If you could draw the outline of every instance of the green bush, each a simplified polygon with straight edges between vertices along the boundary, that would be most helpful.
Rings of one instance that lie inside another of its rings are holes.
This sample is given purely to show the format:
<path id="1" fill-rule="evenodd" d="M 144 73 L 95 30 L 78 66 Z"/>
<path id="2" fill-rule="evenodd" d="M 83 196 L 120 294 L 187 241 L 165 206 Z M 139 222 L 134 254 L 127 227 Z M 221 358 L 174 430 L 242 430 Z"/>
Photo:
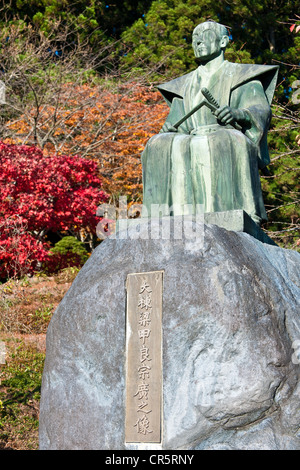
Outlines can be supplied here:
<path id="1" fill-rule="evenodd" d="M 89 257 L 89 254 L 86 249 L 83 243 L 71 235 L 64 237 L 58 242 L 55 245 L 50 251 L 53 253 L 55 261 L 57 265 L 58 270 L 66 267 L 73 266 L 82 266 L 86 262 Z"/>

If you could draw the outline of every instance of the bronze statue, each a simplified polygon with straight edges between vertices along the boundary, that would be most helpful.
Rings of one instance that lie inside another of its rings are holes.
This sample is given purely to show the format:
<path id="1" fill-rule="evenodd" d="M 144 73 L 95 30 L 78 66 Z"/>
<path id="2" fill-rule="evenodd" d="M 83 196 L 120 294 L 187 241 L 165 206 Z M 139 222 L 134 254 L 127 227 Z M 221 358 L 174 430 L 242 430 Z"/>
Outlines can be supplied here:
<path id="1" fill-rule="evenodd" d="M 259 169 L 264 169 L 270 161 L 267 144 L 267 133 L 271 118 L 270 106 L 275 88 L 278 70 L 278 66 L 230 63 L 224 59 L 224 53 L 229 41 L 228 31 L 225 26 L 212 21 L 208 21 L 198 25 L 193 32 L 193 49 L 199 66 L 196 70 L 157 87 L 170 107 L 169 115 L 159 134 L 152 137 L 148 142 L 142 156 L 144 195 L 144 214 L 150 215 L 152 204 L 159 204 L 165 212 L 163 215 L 181 215 L 185 213 L 195 214 L 200 204 L 206 213 L 243 209 L 258 225 L 267 218 L 261 191 Z"/>

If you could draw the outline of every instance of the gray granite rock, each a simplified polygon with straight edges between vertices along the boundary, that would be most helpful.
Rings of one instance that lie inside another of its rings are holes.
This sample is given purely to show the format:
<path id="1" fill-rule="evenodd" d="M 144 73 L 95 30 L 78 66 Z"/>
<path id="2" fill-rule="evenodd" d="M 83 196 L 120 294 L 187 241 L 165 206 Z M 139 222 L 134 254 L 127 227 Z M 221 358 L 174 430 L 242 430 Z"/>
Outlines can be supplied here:
<path id="1" fill-rule="evenodd" d="M 163 317 L 163 408 L 164 412 L 162 449 L 300 449 L 299 373 L 300 307 L 300 253 L 261 243 L 247 234 L 231 232 L 214 225 L 205 225 L 204 240 L 180 239 L 146 239 L 147 225 L 142 225 L 137 239 L 106 239 L 95 251 L 80 272 L 54 314 L 47 333 L 47 350 L 43 378 L 40 411 L 40 449 L 124 449 L 125 357 L 125 312 L 126 300 L 125 281 L 128 273 L 164 270 Z M 136 236 L 136 227 L 129 229 L 128 235 Z"/>

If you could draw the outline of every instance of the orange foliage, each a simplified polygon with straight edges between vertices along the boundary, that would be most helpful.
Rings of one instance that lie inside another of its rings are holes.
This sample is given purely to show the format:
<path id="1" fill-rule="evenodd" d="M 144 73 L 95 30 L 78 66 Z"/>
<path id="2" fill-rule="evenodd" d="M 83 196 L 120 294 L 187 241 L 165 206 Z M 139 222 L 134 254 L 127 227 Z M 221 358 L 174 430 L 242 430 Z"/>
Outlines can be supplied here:
<path id="1" fill-rule="evenodd" d="M 160 130 L 168 112 L 168 107 L 162 100 L 161 96 L 154 88 L 144 87 L 137 84 L 123 85 L 115 92 L 103 87 L 86 85 L 75 86 L 71 83 L 66 83 L 62 89 L 60 102 L 46 105 L 39 111 L 39 120 L 36 130 L 44 139 L 43 149 L 46 154 L 62 154 L 71 155 L 78 154 L 92 159 L 98 162 L 104 190 L 111 194 L 120 194 L 129 196 L 132 201 L 142 202 L 142 173 L 140 156 L 149 138 Z M 10 142 L 31 144 L 35 143 L 32 121 L 26 113 L 17 121 L 8 124 L 14 135 Z M 32 108 L 31 116 L 36 112 Z"/>

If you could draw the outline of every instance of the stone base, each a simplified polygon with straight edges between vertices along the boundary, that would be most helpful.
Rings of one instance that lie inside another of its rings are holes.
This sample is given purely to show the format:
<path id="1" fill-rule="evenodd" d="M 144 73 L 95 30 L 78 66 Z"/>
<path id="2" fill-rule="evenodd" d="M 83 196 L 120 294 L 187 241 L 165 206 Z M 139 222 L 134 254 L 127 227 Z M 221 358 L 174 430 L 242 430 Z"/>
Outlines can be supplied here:
<path id="1" fill-rule="evenodd" d="M 216 225 L 231 231 L 247 233 L 261 242 L 277 246 L 277 244 L 260 228 L 244 210 L 234 210 L 221 212 L 199 214 L 195 216 L 188 215 L 182 216 L 169 217 L 165 216 L 158 220 L 172 219 L 183 220 L 192 220 L 209 224 Z M 117 220 L 116 227 L 116 238 L 118 238 L 118 232 L 126 230 L 129 227 L 135 227 L 141 224 L 148 224 L 149 220 L 148 218 L 139 218 L 135 219 L 123 219 Z"/>
<path id="2" fill-rule="evenodd" d="M 205 225 L 202 243 L 196 243 L 183 233 L 182 239 L 148 239 L 149 225 L 159 226 L 159 222 L 152 220 L 139 226 L 139 238 L 134 238 L 136 227 L 129 227 L 127 239 L 107 238 L 94 252 L 77 276 L 52 318 L 47 332 L 46 357 L 43 375 L 40 408 L 40 450 L 101 449 L 117 450 L 154 448 L 149 443 L 125 445 L 126 361 L 126 281 L 128 274 L 163 271 L 162 334 L 162 403 L 163 417 L 161 442 L 154 445 L 156 449 L 174 450 L 178 449 L 191 450 L 225 449 L 240 450 L 300 450 L 299 424 L 300 420 L 300 356 L 300 254 L 258 241 L 246 233 L 229 231 L 215 225 Z M 185 229 L 194 224 L 187 221 Z"/>

